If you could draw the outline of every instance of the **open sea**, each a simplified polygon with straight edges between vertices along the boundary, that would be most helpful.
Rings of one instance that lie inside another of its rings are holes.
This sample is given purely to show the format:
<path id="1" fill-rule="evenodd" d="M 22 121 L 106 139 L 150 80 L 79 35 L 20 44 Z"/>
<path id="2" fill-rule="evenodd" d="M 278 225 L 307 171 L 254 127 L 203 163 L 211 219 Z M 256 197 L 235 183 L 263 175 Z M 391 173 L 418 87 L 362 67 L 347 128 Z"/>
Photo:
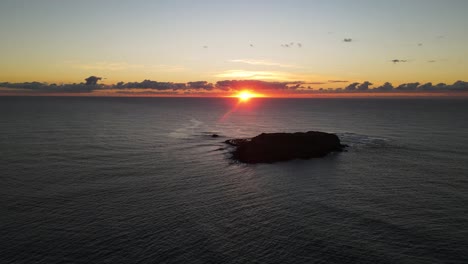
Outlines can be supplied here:
<path id="1" fill-rule="evenodd" d="M 254 99 L 241 105 L 233 98 L 102 98 L 80 97 L 0 97 L 0 263 L 283 263 L 468 263 L 468 99 Z M 311 130 L 336 133 L 349 148 L 347 152 L 335 153 L 322 159 L 300 160 L 270 164 L 245 165 L 230 160 L 230 148 L 222 141 L 233 138 L 252 137 L 263 132 L 294 132 Z M 211 138 L 212 133 L 220 134 L 220 138 Z"/>

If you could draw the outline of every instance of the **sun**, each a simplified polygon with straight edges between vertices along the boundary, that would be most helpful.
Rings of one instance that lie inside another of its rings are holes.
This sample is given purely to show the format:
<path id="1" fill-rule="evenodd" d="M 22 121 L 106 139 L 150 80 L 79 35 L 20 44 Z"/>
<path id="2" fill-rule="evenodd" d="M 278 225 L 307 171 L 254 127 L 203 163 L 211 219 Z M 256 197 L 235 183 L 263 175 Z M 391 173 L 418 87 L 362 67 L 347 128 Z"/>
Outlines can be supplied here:
<path id="1" fill-rule="evenodd" d="M 245 90 L 246 91 L 241 91 L 235 96 L 242 102 L 246 102 L 250 100 L 252 98 L 257 96 L 253 93 L 249 91 Z"/>
<path id="2" fill-rule="evenodd" d="M 251 90 L 243 90 L 239 91 L 235 94 L 228 96 L 229 97 L 237 98 L 239 101 L 239 103 L 245 103 L 249 101 L 253 98 L 267 97 L 263 94 L 260 94 L 255 92 Z"/>

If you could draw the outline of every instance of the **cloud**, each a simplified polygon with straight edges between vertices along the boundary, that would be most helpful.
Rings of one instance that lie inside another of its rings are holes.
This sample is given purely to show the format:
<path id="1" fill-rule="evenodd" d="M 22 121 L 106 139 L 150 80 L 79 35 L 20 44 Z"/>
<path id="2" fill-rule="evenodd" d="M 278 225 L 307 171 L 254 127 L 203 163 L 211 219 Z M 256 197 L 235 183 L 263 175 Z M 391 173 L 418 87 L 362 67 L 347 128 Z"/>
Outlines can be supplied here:
<path id="1" fill-rule="evenodd" d="M 436 85 L 434 85 L 430 82 L 419 86 L 417 89 L 423 91 L 468 91 L 468 82 L 460 81 L 456 81 L 453 85 L 448 85 L 444 83 L 440 83 Z"/>
<path id="2" fill-rule="evenodd" d="M 361 91 L 365 91 L 369 90 L 369 86 L 373 85 L 373 84 L 367 81 L 365 81 L 365 82 L 357 86 L 357 90 Z"/>
<path id="3" fill-rule="evenodd" d="M 291 47 L 292 48 L 296 46 L 299 48 L 303 47 L 302 46 L 302 43 L 296 42 L 298 43 L 292 42 L 288 43 L 282 44 L 280 46 L 282 47 L 289 48 Z"/>
<path id="4" fill-rule="evenodd" d="M 366 81 L 362 83 L 355 82 L 347 86 L 344 90 L 350 92 L 358 91 L 361 92 L 365 91 L 369 91 L 370 89 L 369 87 L 373 85 L 371 82 L 367 81 Z"/>
<path id="5" fill-rule="evenodd" d="M 424 92 L 442 92 L 447 93 L 468 92 L 468 82 L 459 80 L 452 84 L 441 83 L 434 85 L 430 82 L 422 84 L 418 82 L 408 83 L 401 84 L 395 88 L 391 83 L 387 82 L 380 86 L 373 88 L 369 88 L 373 85 L 368 80 L 362 83 L 354 82 L 343 89 L 323 88 L 316 90 L 306 85 L 311 85 L 326 84 L 321 82 L 285 81 L 276 81 L 245 79 L 238 80 L 225 80 L 219 81 L 214 84 L 207 81 L 196 81 L 184 83 L 166 82 L 161 82 L 149 80 L 145 80 L 141 82 L 122 82 L 112 85 L 94 84 L 96 85 L 86 85 L 85 83 L 61 84 L 51 84 L 39 82 L 9 83 L 8 82 L 0 83 L 0 91 L 11 93 L 53 93 L 89 93 L 96 92 L 100 94 L 124 93 L 133 94 L 139 93 L 170 94 L 182 94 L 186 93 L 201 94 L 211 94 L 249 89 L 255 90 L 260 92 L 265 91 L 270 91 L 274 93 L 286 92 L 290 94 L 311 94 L 319 92 L 334 93 L 376 93 L 409 92 L 413 93 Z"/>
<path id="6" fill-rule="evenodd" d="M 431 91 L 435 90 L 435 87 L 431 84 L 433 83 L 429 82 L 425 84 L 423 84 L 418 86 L 417 89 L 423 91 Z"/>
<path id="7" fill-rule="evenodd" d="M 97 85 L 98 81 L 102 80 L 102 77 L 92 76 L 89 77 L 85 79 L 86 83 L 86 85 Z"/>
<path id="8" fill-rule="evenodd" d="M 329 83 L 347 83 L 350 81 L 342 80 L 328 80 Z"/>
<path id="9" fill-rule="evenodd" d="M 451 85 L 450 89 L 456 91 L 468 91 L 468 82 L 462 81 L 458 81 L 456 82 L 452 85 Z"/>
<path id="10" fill-rule="evenodd" d="M 305 82 L 302 84 L 307 85 L 313 85 L 328 84 L 325 82 Z"/>
<path id="11" fill-rule="evenodd" d="M 440 83 L 436 85 L 435 84 L 436 90 L 442 90 L 447 89 L 448 85 L 447 87 L 447 84 L 443 83 Z"/>
<path id="12" fill-rule="evenodd" d="M 182 90 L 187 89 L 187 84 L 185 83 L 162 82 L 161 82 L 149 80 L 145 80 L 141 82 L 129 82 L 127 83 L 119 82 L 112 88 L 123 89 L 145 88 L 151 89 L 158 90 Z M 199 82 L 194 82 L 197 83 Z"/>
<path id="13" fill-rule="evenodd" d="M 385 83 L 381 86 L 374 88 L 374 90 L 379 91 L 385 92 L 388 91 L 392 91 L 394 88 L 392 84 L 388 82 Z"/>
<path id="14" fill-rule="evenodd" d="M 403 63 L 407 62 L 407 60 L 395 59 L 391 60 L 391 62 L 395 63 L 393 64 L 399 63 Z"/>
<path id="15" fill-rule="evenodd" d="M 358 85 L 360 84 L 356 82 L 354 83 L 353 83 L 349 85 L 345 88 L 345 90 L 350 91 L 354 91 L 356 90 Z"/>
<path id="16" fill-rule="evenodd" d="M 344 37 L 343 42 L 348 42 L 348 43 L 353 41 L 353 39 L 351 38 L 345 38 Z"/>
<path id="17" fill-rule="evenodd" d="M 277 90 L 275 91 L 282 90 L 282 91 L 289 90 L 295 90 L 301 87 L 302 82 L 274 82 L 255 80 L 226 80 L 222 81 L 218 81 L 216 84 L 216 88 L 226 91 L 229 90 L 235 90 L 237 91 L 245 89 L 252 89 L 257 91 L 268 90 Z"/>
<path id="18" fill-rule="evenodd" d="M 420 83 L 418 82 L 414 82 L 416 83 L 408 83 L 402 84 L 395 88 L 395 90 L 404 91 L 415 91 L 419 85 Z"/>
<path id="19" fill-rule="evenodd" d="M 209 90 L 213 90 L 214 87 L 212 83 L 208 83 L 207 81 L 198 81 L 194 82 L 188 82 L 187 84 L 187 88 L 199 90 L 200 89 Z"/>
<path id="20" fill-rule="evenodd" d="M 84 83 L 75 84 L 77 83 L 69 84 L 56 84 L 54 83 L 50 84 L 38 82 L 13 83 L 6 83 L 0 83 L 0 87 L 10 88 L 14 89 L 31 91 L 32 92 L 45 92 L 45 93 L 49 92 L 72 93 L 86 93 L 94 91 L 94 90 L 103 89 L 105 85 L 95 84 L 88 85 Z"/>
<path id="21" fill-rule="evenodd" d="M 244 59 L 243 59 L 237 59 L 233 60 L 230 60 L 230 62 L 241 63 L 253 65 L 270 66 L 274 66 L 288 68 L 297 68 L 297 66 L 293 65 L 279 63 L 265 60 Z"/>

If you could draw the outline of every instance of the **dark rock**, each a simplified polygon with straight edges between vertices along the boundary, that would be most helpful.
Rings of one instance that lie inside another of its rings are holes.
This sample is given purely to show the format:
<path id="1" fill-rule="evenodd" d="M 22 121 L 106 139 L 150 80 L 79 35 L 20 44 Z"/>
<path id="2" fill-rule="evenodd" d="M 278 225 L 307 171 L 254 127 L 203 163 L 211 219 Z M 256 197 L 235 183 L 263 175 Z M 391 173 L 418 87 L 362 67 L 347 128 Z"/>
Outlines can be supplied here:
<path id="1" fill-rule="evenodd" d="M 224 142 L 236 147 L 232 154 L 233 159 L 246 163 L 270 163 L 295 159 L 304 159 L 324 157 L 331 152 L 338 151 L 342 151 L 346 146 L 341 144 L 337 135 L 322 132 L 312 131 L 307 132 L 287 133 L 263 133 L 251 139 L 235 139 L 227 140 Z"/>

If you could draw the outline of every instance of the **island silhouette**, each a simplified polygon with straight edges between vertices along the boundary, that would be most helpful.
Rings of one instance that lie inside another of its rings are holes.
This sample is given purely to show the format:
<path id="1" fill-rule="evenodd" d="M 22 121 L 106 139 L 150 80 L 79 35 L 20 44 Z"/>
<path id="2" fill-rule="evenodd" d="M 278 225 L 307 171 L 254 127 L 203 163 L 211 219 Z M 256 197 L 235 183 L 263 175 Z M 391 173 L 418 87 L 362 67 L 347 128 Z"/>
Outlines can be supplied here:
<path id="1" fill-rule="evenodd" d="M 334 134 L 316 131 L 309 131 L 307 132 L 285 133 L 263 133 L 250 139 L 232 139 L 224 141 L 235 148 L 232 154 L 232 158 L 240 162 L 247 163 L 272 163 L 282 161 L 286 161 L 294 159 L 306 159 L 323 157 L 332 152 L 341 152 L 348 146 L 341 143 L 339 137 Z"/>

